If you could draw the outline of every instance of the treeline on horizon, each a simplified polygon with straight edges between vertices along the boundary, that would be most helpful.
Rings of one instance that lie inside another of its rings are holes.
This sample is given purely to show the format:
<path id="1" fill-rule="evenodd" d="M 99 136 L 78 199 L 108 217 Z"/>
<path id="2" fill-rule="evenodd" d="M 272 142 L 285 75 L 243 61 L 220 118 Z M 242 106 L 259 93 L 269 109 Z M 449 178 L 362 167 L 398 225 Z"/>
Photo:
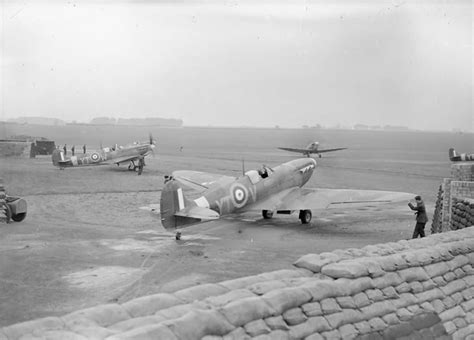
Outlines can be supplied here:
<path id="1" fill-rule="evenodd" d="M 8 122 L 22 124 L 52 125 L 55 126 L 60 125 L 77 124 L 100 125 L 125 125 L 148 126 L 182 127 L 183 123 L 182 119 L 153 117 L 141 118 L 124 118 L 102 117 L 97 117 L 92 119 L 87 123 L 80 123 L 75 121 L 69 122 L 56 118 L 40 117 L 21 117 L 13 119 L 9 119 Z"/>

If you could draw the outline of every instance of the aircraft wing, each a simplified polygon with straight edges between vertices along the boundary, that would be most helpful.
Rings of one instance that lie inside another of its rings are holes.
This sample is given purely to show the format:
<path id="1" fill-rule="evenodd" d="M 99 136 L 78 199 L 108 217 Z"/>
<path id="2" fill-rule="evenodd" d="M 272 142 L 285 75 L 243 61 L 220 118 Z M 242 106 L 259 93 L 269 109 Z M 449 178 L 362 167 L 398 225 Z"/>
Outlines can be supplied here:
<path id="1" fill-rule="evenodd" d="M 364 206 L 370 206 L 387 203 L 395 203 L 403 201 L 408 201 L 414 197 L 414 194 L 410 193 L 386 191 L 370 190 L 340 189 L 314 189 L 292 188 L 270 197 L 249 207 L 249 210 L 300 210 L 309 209 L 314 210 L 332 208 L 330 207 L 348 208 L 352 208 Z"/>
<path id="2" fill-rule="evenodd" d="M 140 158 L 144 156 L 134 155 L 132 156 L 124 156 L 110 159 L 113 163 L 118 164 L 126 162 L 134 161 L 139 159 Z"/>
<path id="3" fill-rule="evenodd" d="M 341 150 L 348 149 L 346 148 L 335 148 L 331 149 L 320 149 L 312 151 L 310 152 L 313 153 L 318 153 L 316 154 L 330 152 Z"/>
<path id="4" fill-rule="evenodd" d="M 182 184 L 192 189 L 200 191 L 211 188 L 217 185 L 223 185 L 232 182 L 237 179 L 234 177 L 223 175 L 204 172 L 194 171 L 181 170 L 179 171 L 173 171 L 172 176 Z"/>
<path id="5" fill-rule="evenodd" d="M 283 147 L 279 147 L 277 148 L 283 150 L 287 151 L 301 153 L 306 153 L 311 151 L 307 149 L 290 148 Z"/>

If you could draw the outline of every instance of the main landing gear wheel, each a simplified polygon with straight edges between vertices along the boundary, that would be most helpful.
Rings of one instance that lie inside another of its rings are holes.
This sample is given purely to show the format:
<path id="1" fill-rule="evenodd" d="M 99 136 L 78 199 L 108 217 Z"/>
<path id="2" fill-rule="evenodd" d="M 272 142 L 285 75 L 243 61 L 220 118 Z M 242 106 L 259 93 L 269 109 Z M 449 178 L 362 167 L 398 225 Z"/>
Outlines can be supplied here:
<path id="1" fill-rule="evenodd" d="M 26 213 L 17 213 L 19 214 L 15 214 L 11 216 L 11 219 L 16 222 L 20 222 L 24 220 L 26 216 Z"/>
<path id="2" fill-rule="evenodd" d="M 299 220 L 300 218 L 302 224 L 309 224 L 312 218 L 312 214 L 311 210 L 300 210 L 299 216 Z"/>
<path id="3" fill-rule="evenodd" d="M 269 210 L 262 210 L 262 215 L 264 219 L 271 219 L 273 216 L 273 211 Z"/>

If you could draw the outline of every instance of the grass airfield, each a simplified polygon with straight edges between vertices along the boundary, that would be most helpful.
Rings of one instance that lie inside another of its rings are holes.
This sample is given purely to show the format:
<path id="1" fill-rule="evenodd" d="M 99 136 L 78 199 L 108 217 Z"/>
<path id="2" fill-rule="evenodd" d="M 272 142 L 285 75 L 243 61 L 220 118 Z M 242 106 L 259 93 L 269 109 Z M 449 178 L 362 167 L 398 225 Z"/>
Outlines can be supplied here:
<path id="1" fill-rule="evenodd" d="M 318 253 L 410 238 L 415 223 L 413 214 L 404 203 L 393 206 L 382 206 L 344 211 L 335 209 L 314 213 L 311 225 L 301 225 L 296 214 L 277 216 L 270 220 L 262 220 L 259 214 L 247 213 L 239 219 L 228 218 L 183 229 L 182 240 L 176 241 L 173 234 L 162 229 L 159 218 L 138 208 L 159 202 L 164 175 L 181 168 L 239 176 L 242 172 L 242 158 L 246 169 L 256 168 L 263 163 L 272 166 L 300 157 L 275 148 L 279 146 L 300 147 L 314 141 L 320 141 L 320 148 L 345 147 L 350 149 L 327 154 L 317 160 L 318 166 L 307 187 L 374 189 L 412 192 L 424 196 L 431 220 L 438 189 L 443 178 L 450 176 L 449 147 L 454 147 L 460 152 L 472 152 L 473 134 L 290 129 L 158 128 L 72 125 L 57 127 L 6 124 L 0 127 L 0 137 L 17 134 L 49 137 L 59 144 L 76 145 L 76 151 L 85 143 L 90 151 L 100 146 L 147 140 L 149 131 L 157 141 L 155 156 L 147 157 L 145 170 L 141 176 L 127 170 L 127 166 L 104 165 L 60 170 L 52 166 L 49 155 L 32 159 L 0 158 L 0 173 L 9 194 L 24 197 L 28 203 L 28 217 L 22 222 L 0 226 L 0 326 L 51 315 L 62 315 L 71 311 L 109 302 L 121 302 L 143 295 L 178 290 L 195 284 L 213 282 L 289 267 L 298 257 L 311 252 Z M 425 227 L 429 233 L 431 221 Z"/>

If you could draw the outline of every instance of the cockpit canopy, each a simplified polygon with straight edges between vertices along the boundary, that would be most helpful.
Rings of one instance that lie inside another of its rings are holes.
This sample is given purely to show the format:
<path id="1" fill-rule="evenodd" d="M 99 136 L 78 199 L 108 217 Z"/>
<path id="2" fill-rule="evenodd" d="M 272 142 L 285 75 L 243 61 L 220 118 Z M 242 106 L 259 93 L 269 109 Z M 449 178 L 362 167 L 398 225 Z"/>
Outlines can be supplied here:
<path id="1" fill-rule="evenodd" d="M 264 165 L 258 170 L 250 170 L 245 173 L 246 176 L 248 176 L 252 184 L 256 184 L 257 183 L 263 179 L 268 177 L 272 175 L 273 171 L 272 169 Z"/>

